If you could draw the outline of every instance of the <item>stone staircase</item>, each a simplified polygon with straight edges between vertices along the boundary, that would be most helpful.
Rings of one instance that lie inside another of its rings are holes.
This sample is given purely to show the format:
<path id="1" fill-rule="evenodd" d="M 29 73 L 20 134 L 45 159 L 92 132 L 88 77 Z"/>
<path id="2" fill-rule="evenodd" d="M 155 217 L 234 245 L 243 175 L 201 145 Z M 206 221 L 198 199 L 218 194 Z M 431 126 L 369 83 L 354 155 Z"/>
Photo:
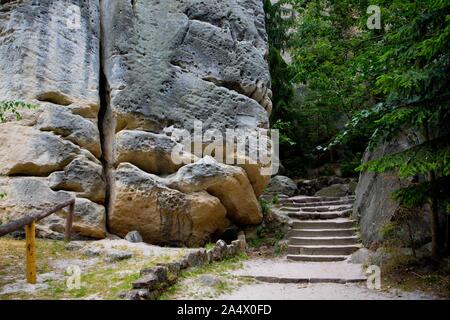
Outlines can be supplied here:
<path id="1" fill-rule="evenodd" d="M 289 236 L 288 259 L 293 261 L 314 262 L 320 262 L 341 261 L 345 260 L 354 252 L 362 247 L 359 243 L 359 238 L 357 233 L 356 222 L 350 219 L 353 207 L 354 197 L 346 197 L 342 198 L 332 197 L 308 197 L 303 196 L 291 198 L 281 198 L 280 201 L 281 206 L 280 210 L 288 214 L 288 216 L 294 220 Z"/>

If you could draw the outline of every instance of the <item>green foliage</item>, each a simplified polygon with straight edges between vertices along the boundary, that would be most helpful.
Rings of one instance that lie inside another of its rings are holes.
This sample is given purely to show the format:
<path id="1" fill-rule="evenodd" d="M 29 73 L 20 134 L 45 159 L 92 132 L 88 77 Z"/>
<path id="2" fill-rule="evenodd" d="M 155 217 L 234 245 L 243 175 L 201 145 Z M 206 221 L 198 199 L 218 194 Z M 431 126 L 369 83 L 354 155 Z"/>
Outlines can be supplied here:
<path id="1" fill-rule="evenodd" d="M 362 165 L 358 169 L 379 173 L 393 171 L 403 178 L 411 178 L 433 172 L 437 177 L 436 186 L 440 185 L 439 178 L 449 176 L 450 149 L 448 129 L 450 105 L 450 1 L 380 1 L 376 4 L 382 7 L 383 22 L 386 27 L 382 30 L 369 30 L 363 26 L 367 16 L 364 11 L 369 3 L 346 0 L 342 1 L 294 1 L 302 14 L 302 23 L 298 33 L 295 54 L 299 79 L 306 83 L 311 93 L 310 102 L 323 110 L 336 105 L 335 111 L 350 112 L 352 116 L 345 129 L 329 144 L 329 148 L 347 145 L 359 137 L 368 137 L 367 144 L 372 150 L 384 141 L 391 141 L 404 132 L 415 132 L 419 139 L 415 147 L 376 159 Z M 397 192 L 394 197 L 402 204 L 419 206 L 430 202 L 432 190 L 438 195 L 443 192 L 421 181 L 410 189 Z"/>
<path id="2" fill-rule="evenodd" d="M 421 1 L 413 2 L 393 1 L 386 4 L 385 10 L 386 22 L 391 26 L 383 38 L 384 46 L 379 52 L 377 63 L 384 66 L 384 70 L 378 75 L 375 85 L 376 91 L 384 97 L 381 106 L 374 114 L 376 128 L 369 144 L 373 148 L 383 141 L 390 141 L 404 131 L 418 132 L 422 139 L 415 146 L 399 153 L 382 157 L 364 164 L 360 169 L 375 172 L 393 171 L 403 178 L 425 175 L 432 172 L 436 179 L 417 183 L 411 187 L 397 191 L 394 195 L 395 199 L 407 207 L 420 206 L 445 194 L 443 198 L 450 197 L 450 193 L 444 194 L 445 186 L 444 182 L 450 174 L 450 140 L 447 128 L 449 122 L 450 100 L 450 3 L 446 1 Z"/>
<path id="3" fill-rule="evenodd" d="M 369 52 L 374 56 L 365 69 L 370 70 L 368 80 L 373 88 L 371 92 L 373 105 L 355 114 L 343 133 L 338 136 L 334 143 L 343 143 L 363 126 L 372 132 L 368 146 L 372 150 L 378 147 L 381 143 L 393 141 L 404 133 L 416 135 L 412 146 L 394 154 L 388 154 L 361 165 L 358 169 L 378 173 L 393 172 L 402 178 L 408 178 L 414 182 L 408 187 L 397 190 L 392 196 L 404 210 L 419 208 L 426 204 L 431 204 L 434 257 L 438 256 L 439 225 L 438 212 L 439 207 L 447 208 L 450 198 L 449 186 L 450 164 L 450 140 L 448 126 L 450 116 L 450 1 L 405 1 L 381 1 L 384 23 L 386 27 L 378 35 L 376 41 L 370 41 L 372 48 Z M 359 52 L 354 56 L 355 61 L 369 62 L 366 52 Z M 371 30 L 362 33 L 371 34 Z"/>
<path id="4" fill-rule="evenodd" d="M 329 161 L 338 161 L 349 162 L 354 160 L 354 153 L 362 153 L 371 134 L 370 128 L 362 130 L 361 126 L 347 135 L 344 143 L 328 145 L 348 119 L 356 112 L 371 104 L 373 100 L 372 87 L 376 79 L 367 77 L 368 72 L 367 61 L 370 57 L 357 54 L 365 51 L 370 43 L 364 33 L 352 32 L 353 28 L 361 23 L 359 19 L 366 8 L 357 1 L 312 1 L 286 0 L 273 5 L 265 0 L 270 47 L 269 59 L 271 70 L 274 108 L 271 120 L 273 127 L 280 130 L 281 144 L 281 159 L 288 171 L 288 175 L 303 175 L 303 168 L 320 166 Z M 291 4 L 297 15 L 295 19 L 282 20 L 280 12 L 282 4 Z M 287 52 L 292 59 L 292 63 L 287 64 L 283 56 Z"/>
<path id="5" fill-rule="evenodd" d="M 274 256 L 278 256 L 283 254 L 287 249 L 279 242 L 284 239 L 285 235 L 278 227 L 270 226 L 261 226 L 257 228 L 257 237 L 249 241 L 249 246 L 253 248 L 259 248 L 265 246 L 271 248 L 271 252 Z"/>
<path id="6" fill-rule="evenodd" d="M 267 200 L 263 199 L 261 199 L 259 200 L 262 211 L 262 212 L 264 216 L 270 213 L 270 204 Z"/>
<path id="7" fill-rule="evenodd" d="M 278 195 L 277 195 L 273 197 L 272 200 L 272 204 L 276 205 L 280 204 L 280 199 Z"/>
<path id="8" fill-rule="evenodd" d="M 356 152 L 353 154 L 351 154 L 345 157 L 343 161 L 342 161 L 340 165 L 343 178 L 344 177 L 352 177 L 356 175 L 361 164 L 362 154 L 361 152 Z"/>
<path id="9" fill-rule="evenodd" d="M 270 48 L 268 58 L 271 72 L 273 97 L 272 99 L 273 107 L 271 118 L 272 127 L 279 130 L 280 134 L 280 155 L 283 163 L 287 163 L 291 160 L 295 162 L 295 166 L 288 166 L 303 168 L 306 161 L 304 156 L 309 147 L 309 143 L 305 138 L 307 130 L 305 124 L 308 120 L 302 112 L 302 104 L 293 81 L 295 77 L 294 69 L 285 60 L 283 56 L 286 52 L 290 39 L 289 29 L 294 26 L 295 20 L 289 19 L 283 19 L 283 4 L 290 2 L 286 0 L 280 1 L 273 5 L 270 0 L 265 0 L 264 4 L 266 15 L 266 27 L 268 32 Z"/>
<path id="10" fill-rule="evenodd" d="M 367 162 L 359 167 L 360 170 L 368 170 L 372 172 L 382 173 L 388 171 L 394 171 L 402 178 L 412 177 L 416 175 L 425 174 L 431 171 L 435 171 L 440 173 L 445 176 L 450 175 L 450 147 L 447 141 L 436 139 L 416 146 L 399 153 L 385 156 L 379 159 Z"/>
<path id="11" fill-rule="evenodd" d="M 16 101 L 0 101 L 0 123 L 2 123 L 6 121 L 5 115 L 8 113 L 12 113 L 16 118 L 17 120 L 21 120 L 21 115 L 18 110 L 22 108 L 23 109 L 33 109 L 37 108 L 37 106 L 33 104 L 18 100 L 14 100 Z"/>
<path id="12" fill-rule="evenodd" d="M 291 3 L 298 17 L 285 29 L 287 37 L 268 36 L 279 52 L 271 56 L 271 68 L 275 68 L 274 77 L 274 96 L 278 91 L 283 92 L 274 108 L 273 123 L 282 133 L 282 147 L 293 150 L 283 154 L 282 161 L 287 165 L 323 162 L 324 155 L 329 154 L 327 161 L 339 158 L 348 175 L 355 169 L 378 173 L 393 172 L 413 183 L 407 188 L 399 190 L 392 195 L 404 209 L 419 208 L 425 204 L 431 204 L 434 218 L 439 207 L 447 209 L 450 202 L 449 182 L 450 168 L 450 76 L 450 0 L 415 1 L 393 0 L 316 0 L 287 0 L 282 3 Z M 357 166 L 358 158 L 368 146 L 371 151 L 387 141 L 393 143 L 404 134 L 415 136 L 411 148 L 405 148 L 400 152 L 386 155 Z M 380 6 L 383 26 L 381 30 L 369 30 L 366 25 L 368 15 L 366 10 L 371 3 Z M 268 18 L 268 28 L 276 34 L 283 30 L 283 23 L 274 18 Z M 287 66 L 279 55 L 285 48 L 290 54 L 293 63 Z M 434 241 L 438 229 L 433 226 Z M 269 11 L 269 16 L 279 18 Z M 342 129 L 347 119 L 349 123 Z"/>
<path id="13" fill-rule="evenodd" d="M 299 13 L 298 24 L 290 42 L 296 76 L 296 81 L 305 86 L 303 107 L 315 130 L 311 130 L 312 135 L 311 140 L 326 145 L 338 132 L 340 124 L 345 122 L 357 111 L 372 103 L 372 79 L 365 77 L 368 59 L 362 54 L 366 48 L 367 36 L 362 32 L 356 32 L 355 28 L 359 26 L 364 7 L 357 1 L 328 1 L 321 0 L 317 1 L 292 1 Z M 360 128 L 354 134 L 366 138 Z M 328 148 L 322 148 L 323 152 Z"/>

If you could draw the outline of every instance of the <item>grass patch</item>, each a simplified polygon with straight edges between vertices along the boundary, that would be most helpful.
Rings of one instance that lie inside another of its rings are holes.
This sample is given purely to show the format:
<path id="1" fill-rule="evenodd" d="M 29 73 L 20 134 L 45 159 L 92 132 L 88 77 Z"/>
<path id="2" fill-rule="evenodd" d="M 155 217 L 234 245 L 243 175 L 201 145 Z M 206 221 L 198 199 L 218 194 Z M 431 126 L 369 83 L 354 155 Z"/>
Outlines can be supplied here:
<path id="1" fill-rule="evenodd" d="M 65 250 L 65 242 L 37 239 L 37 269 L 38 279 L 45 274 L 50 276 L 44 281 L 37 282 L 49 287 L 31 292 L 19 292 L 0 295 L 0 300 L 7 299 L 38 299 L 49 300 L 72 299 L 84 299 L 88 298 L 114 300 L 119 298 L 119 293 L 130 290 L 133 282 L 138 279 L 141 269 L 155 266 L 158 263 L 170 262 L 178 258 L 182 253 L 167 254 L 163 252 L 154 256 L 145 256 L 139 251 L 133 251 L 133 259 L 111 263 L 105 261 L 103 256 L 93 258 L 85 256 L 81 251 L 71 251 Z M 4 286 L 15 284 L 25 279 L 25 242 L 21 240 L 15 240 L 4 238 L 0 240 L 0 293 Z M 68 290 L 66 282 L 69 276 L 66 272 L 66 267 L 73 264 L 80 265 L 82 270 L 81 277 L 81 288 L 73 290 Z M 117 246 L 113 249 L 128 249 Z"/>
<path id="2" fill-rule="evenodd" d="M 257 229 L 257 237 L 249 242 L 249 247 L 255 250 L 258 250 L 264 247 L 268 249 L 263 252 L 265 256 L 274 257 L 278 257 L 284 255 L 287 249 L 288 248 L 279 243 L 284 239 L 285 236 L 283 232 L 277 229 L 269 227 L 262 226 Z"/>
<path id="3" fill-rule="evenodd" d="M 230 292 L 235 288 L 240 285 L 250 282 L 249 279 L 239 279 L 227 274 L 228 271 L 237 270 L 243 268 L 243 261 L 248 259 L 247 255 L 241 253 L 241 255 L 218 262 L 182 271 L 176 284 L 168 288 L 160 298 L 160 300 L 173 300 L 181 297 L 182 299 L 189 298 L 199 299 L 210 298 L 214 298 L 220 295 Z M 209 288 L 202 288 L 198 286 L 198 278 L 203 275 L 211 275 L 221 280 L 218 283 L 213 285 Z M 196 289 L 200 289 L 200 293 L 194 290 Z"/>
<path id="4" fill-rule="evenodd" d="M 404 291 L 421 291 L 433 294 L 443 298 L 450 298 L 450 259 L 446 259 L 438 263 L 427 257 L 416 259 L 409 255 L 401 254 L 393 254 L 392 251 L 388 251 L 393 255 L 387 262 L 382 265 L 382 271 L 384 286 L 391 287 L 396 287 Z"/>

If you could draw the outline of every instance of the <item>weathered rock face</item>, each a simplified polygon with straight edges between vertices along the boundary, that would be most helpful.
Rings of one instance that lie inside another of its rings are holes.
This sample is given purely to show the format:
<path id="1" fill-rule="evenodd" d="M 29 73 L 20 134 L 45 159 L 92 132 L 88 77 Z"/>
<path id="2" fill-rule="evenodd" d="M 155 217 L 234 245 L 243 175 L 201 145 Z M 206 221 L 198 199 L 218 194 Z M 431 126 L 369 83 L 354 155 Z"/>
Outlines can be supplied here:
<path id="1" fill-rule="evenodd" d="M 262 218 L 257 198 L 262 193 L 270 178 L 262 173 L 263 164 L 257 163 L 225 165 L 187 150 L 181 151 L 181 160 L 189 159 L 196 163 L 187 165 L 174 161 L 171 153 L 182 143 L 168 135 L 176 129 L 194 130 L 194 120 L 203 121 L 203 130 L 216 129 L 223 134 L 226 129 L 253 129 L 270 127 L 268 119 L 272 108 L 269 69 L 266 60 L 268 47 L 262 0 L 247 0 L 83 1 L 0 1 L 0 101 L 18 99 L 37 104 L 38 110 L 22 111 L 23 119 L 18 122 L 10 116 L 8 123 L 0 124 L 0 168 L 2 191 L 8 196 L 0 201 L 0 217 L 10 214 L 21 215 L 30 210 L 40 210 L 59 204 L 69 197 L 76 197 L 76 218 L 74 230 L 84 236 L 99 238 L 105 236 L 107 220 L 111 232 L 124 236 L 131 231 L 139 231 L 146 242 L 174 245 L 195 245 L 202 244 L 232 225 L 259 224 Z M 63 211 L 41 223 L 49 235 L 63 231 Z M 22 209 L 13 211 L 16 204 L 27 203 Z"/>
<path id="2" fill-rule="evenodd" d="M 101 204 L 105 197 L 105 186 L 102 167 L 99 159 L 102 153 L 97 122 L 97 115 L 99 111 L 99 29 L 100 23 L 98 1 L 85 1 L 76 6 L 80 9 L 75 19 L 80 21 L 76 29 L 72 29 L 68 21 L 73 18 L 71 9 L 72 1 L 67 0 L 59 1 L 2 1 L 0 12 L 0 101 L 17 99 L 29 101 L 37 105 L 39 109 L 22 113 L 24 120 L 0 124 L 0 191 L 6 193 L 6 197 L 0 201 L 0 219 L 13 219 L 27 213 L 49 209 L 76 196 L 74 231 L 83 236 L 97 238 L 105 237 L 105 208 Z M 41 222 L 39 229 L 41 235 L 56 237 L 64 230 L 66 212 L 62 211 Z"/>
<path id="3" fill-rule="evenodd" d="M 265 57 L 268 51 L 262 2 L 250 0 L 202 1 L 196 0 L 166 1 L 104 1 L 102 11 L 104 54 L 104 70 L 109 93 L 109 107 L 105 124 L 106 136 L 112 136 L 108 141 L 106 158 L 115 165 L 108 169 L 111 188 L 109 215 L 109 225 L 112 231 L 123 236 L 134 229 L 141 233 L 145 241 L 170 244 L 197 244 L 205 242 L 212 234 L 222 232 L 231 224 L 245 225 L 261 223 L 262 215 L 256 196 L 261 194 L 270 179 L 261 174 L 261 166 L 253 164 L 229 166 L 218 163 L 211 158 L 199 159 L 186 150 L 181 157 L 185 159 L 195 159 L 196 163 L 188 165 L 175 164 L 170 154 L 178 142 L 167 135 L 175 129 L 194 130 L 194 120 L 203 121 L 203 130 L 216 129 L 223 133 L 226 129 L 252 129 L 268 127 L 268 117 L 271 107 L 270 75 Z"/>
<path id="4" fill-rule="evenodd" d="M 241 127 L 251 128 L 268 126 L 268 116 L 259 102 L 272 95 L 269 90 L 270 76 L 264 57 L 267 53 L 267 38 L 264 27 L 264 14 L 261 1 L 228 1 L 171 0 L 166 1 L 103 1 L 103 20 L 105 34 L 105 72 L 111 92 L 111 107 L 114 113 L 117 131 L 124 129 L 141 129 L 159 132 L 172 124 L 189 130 L 193 128 L 194 120 L 202 120 L 210 128 L 222 129 Z"/>
<path id="5" fill-rule="evenodd" d="M 407 180 L 400 180 L 397 175 L 388 173 L 381 174 L 362 172 L 356 191 L 356 197 L 353 215 L 360 223 L 361 233 L 363 243 L 367 246 L 383 240 L 383 227 L 390 222 L 399 207 L 397 203 L 391 197 L 392 193 L 399 188 L 408 186 L 411 182 Z M 383 156 L 403 151 L 412 147 L 418 143 L 420 138 L 414 134 L 401 136 L 388 143 L 381 145 L 373 151 L 367 151 L 363 159 L 364 162 L 379 158 Z M 413 230 L 416 236 L 416 240 L 426 239 L 429 235 L 428 218 L 428 214 L 424 213 L 422 222 L 414 223 L 414 227 L 421 230 Z"/>
<path id="6" fill-rule="evenodd" d="M 0 16 L 0 28 L 2 32 L 0 36 L 0 54 L 2 58 L 0 62 L 0 98 L 5 99 L 17 99 L 46 101 L 65 106 L 75 104 L 98 107 L 99 59 L 99 8 L 97 0 L 85 1 L 77 5 L 78 11 L 75 17 L 71 8 L 74 1 L 66 0 L 59 1 L 47 0 L 38 1 L 24 0 L 22 1 L 2 1 Z M 73 28 L 69 22 L 73 20 L 78 20 L 80 25 Z"/>

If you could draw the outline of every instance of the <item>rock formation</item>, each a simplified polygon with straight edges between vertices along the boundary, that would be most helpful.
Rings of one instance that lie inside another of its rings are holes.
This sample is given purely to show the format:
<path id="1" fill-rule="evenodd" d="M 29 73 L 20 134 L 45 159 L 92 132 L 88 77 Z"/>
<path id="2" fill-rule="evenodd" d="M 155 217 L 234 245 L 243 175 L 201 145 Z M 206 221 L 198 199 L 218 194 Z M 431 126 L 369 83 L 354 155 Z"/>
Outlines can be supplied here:
<path id="1" fill-rule="evenodd" d="M 383 229 L 393 218 L 399 206 L 391 197 L 392 193 L 399 188 L 409 186 L 412 181 L 401 179 L 394 173 L 385 173 L 381 174 L 375 173 L 363 172 L 360 177 L 356 192 L 356 197 L 353 215 L 356 220 L 359 221 L 362 240 L 366 246 L 382 241 L 384 237 L 383 233 Z M 415 133 L 403 134 L 390 142 L 382 144 L 373 151 L 367 150 L 362 161 L 365 162 L 382 157 L 386 155 L 397 153 L 408 149 L 419 143 L 420 139 Z M 424 240 L 430 236 L 428 220 L 428 214 L 423 214 L 423 221 L 414 223 L 414 233 L 417 241 Z"/>
<path id="2" fill-rule="evenodd" d="M 51 208 L 75 196 L 77 197 L 74 230 L 81 236 L 103 238 L 106 232 L 105 221 L 104 195 L 105 185 L 100 158 L 102 154 L 97 116 L 100 110 L 99 89 L 100 51 L 100 25 L 99 4 L 95 1 L 84 2 L 79 6 L 78 29 L 74 31 L 67 22 L 71 18 L 70 1 L 44 1 L 2 1 L 0 12 L 0 101 L 18 99 L 34 103 L 38 106 L 37 110 L 21 111 L 23 119 L 0 124 L 0 189 L 7 195 L 0 203 L 0 216 L 3 220 L 16 218 L 24 214 Z M 41 235 L 58 237 L 64 229 L 66 213 L 63 211 L 44 220 L 39 229 Z"/>
<path id="3" fill-rule="evenodd" d="M 262 217 L 257 198 L 264 190 L 271 176 L 262 175 L 260 163 L 227 165 L 183 149 L 181 156 L 185 159 L 194 159 L 194 164 L 177 164 L 171 157 L 173 149 L 181 144 L 169 134 L 178 129 L 194 130 L 194 120 L 202 121 L 204 130 L 248 129 L 269 128 L 268 117 L 272 109 L 269 71 L 266 59 L 268 48 L 262 0 L 222 0 L 108 1 L 90 0 L 74 5 L 72 1 L 1 1 L 0 18 L 0 101 L 20 99 L 38 105 L 37 110 L 21 111 L 23 119 L 0 124 L 0 191 L 8 195 L 0 203 L 0 218 L 13 218 L 34 210 L 51 207 L 73 196 L 77 197 L 75 231 L 82 236 L 103 238 L 107 230 L 124 237 L 130 231 L 139 231 L 145 241 L 158 244 L 195 246 L 203 243 L 233 224 L 240 225 L 259 224 Z M 63 229 L 64 212 L 44 220 L 40 227 L 44 235 L 58 236 Z"/>

